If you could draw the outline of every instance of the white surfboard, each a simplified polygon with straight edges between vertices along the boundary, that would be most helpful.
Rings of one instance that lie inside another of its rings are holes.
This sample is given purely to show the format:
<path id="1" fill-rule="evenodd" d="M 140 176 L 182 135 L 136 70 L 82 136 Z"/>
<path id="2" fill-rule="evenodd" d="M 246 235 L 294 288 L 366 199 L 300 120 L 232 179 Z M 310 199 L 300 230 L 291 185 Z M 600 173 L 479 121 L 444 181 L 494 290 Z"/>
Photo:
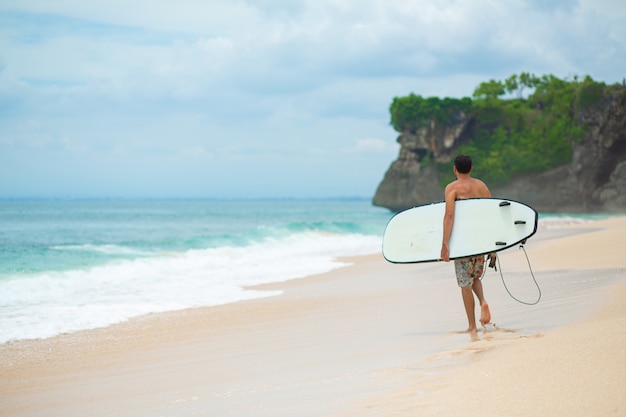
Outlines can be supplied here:
<path id="1" fill-rule="evenodd" d="M 516 201 L 492 198 L 477 198 L 456 201 L 454 225 L 450 239 L 450 259 L 454 259 L 496 252 L 513 246 L 532 236 L 537 230 L 538 213 L 532 207 Z M 392 217 L 386 227 L 383 238 L 383 255 L 387 261 L 394 263 L 413 263 L 439 261 L 443 232 L 443 219 L 445 208 L 445 201 L 431 204 L 419 206 L 401 212 Z"/>

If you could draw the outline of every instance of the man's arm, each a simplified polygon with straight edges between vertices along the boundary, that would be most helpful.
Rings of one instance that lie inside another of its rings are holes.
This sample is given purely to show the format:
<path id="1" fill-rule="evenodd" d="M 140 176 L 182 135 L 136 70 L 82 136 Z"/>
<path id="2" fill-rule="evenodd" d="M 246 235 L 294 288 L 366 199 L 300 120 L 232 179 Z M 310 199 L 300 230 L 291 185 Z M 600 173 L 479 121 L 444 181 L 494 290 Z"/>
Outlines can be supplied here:
<path id="1" fill-rule="evenodd" d="M 443 233 L 441 253 L 441 259 L 447 262 L 451 259 L 449 257 L 450 253 L 449 242 L 453 226 L 454 220 L 454 215 L 456 194 L 454 191 L 453 187 L 447 186 L 445 190 L 445 211 L 443 221 Z"/>

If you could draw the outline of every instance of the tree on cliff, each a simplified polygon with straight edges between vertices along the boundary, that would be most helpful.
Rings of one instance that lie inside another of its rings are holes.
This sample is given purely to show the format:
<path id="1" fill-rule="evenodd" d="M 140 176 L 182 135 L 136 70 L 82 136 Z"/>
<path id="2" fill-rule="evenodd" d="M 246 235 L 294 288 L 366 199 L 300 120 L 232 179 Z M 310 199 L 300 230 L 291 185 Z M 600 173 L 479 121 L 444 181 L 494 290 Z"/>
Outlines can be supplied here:
<path id="1" fill-rule="evenodd" d="M 580 141 L 584 134 L 586 127 L 578 122 L 577 115 L 580 110 L 597 105 L 608 87 L 604 84 L 596 82 L 587 75 L 581 82 L 577 77 L 570 81 L 551 75 L 536 76 L 530 73 L 523 72 L 519 75 L 512 75 L 504 81 L 494 80 L 480 83 L 473 93 L 473 100 L 466 97 L 461 99 L 429 97 L 425 98 L 412 93 L 404 97 L 394 97 L 390 109 L 392 126 L 399 132 L 407 130 L 413 133 L 431 123 L 448 126 L 456 121 L 452 119 L 462 113 L 464 117 L 473 119 L 474 130 L 470 132 L 470 141 L 451 151 L 471 154 L 480 164 L 482 178 L 492 184 L 501 184 L 520 174 L 538 172 L 570 162 L 572 157 L 572 143 Z M 448 182 L 451 168 L 444 158 L 437 161 L 442 183 Z M 518 97 L 510 99 L 501 99 L 507 93 Z M 522 95 L 525 91 L 533 91 L 525 100 Z"/>
<path id="2" fill-rule="evenodd" d="M 493 100 L 505 94 L 506 89 L 505 84 L 499 81 L 493 80 L 488 81 L 490 82 L 483 82 L 474 90 L 473 97 L 477 99 L 489 100 Z"/>
<path id="3" fill-rule="evenodd" d="M 523 99 L 523 93 L 526 88 L 535 88 L 541 80 L 532 74 L 523 71 L 520 75 L 514 74 L 505 80 L 504 87 L 507 93 L 511 94 L 515 93 L 518 99 Z"/>
<path id="4" fill-rule="evenodd" d="M 390 106 L 391 124 L 397 132 L 401 132 L 405 130 L 414 131 L 432 120 L 439 123 L 444 123 L 452 117 L 454 117 L 454 111 L 468 112 L 472 106 L 472 100 L 469 98 L 456 99 L 452 98 L 447 98 L 441 99 L 437 97 L 424 98 L 420 95 L 416 95 L 412 93 L 404 97 L 395 97 Z"/>

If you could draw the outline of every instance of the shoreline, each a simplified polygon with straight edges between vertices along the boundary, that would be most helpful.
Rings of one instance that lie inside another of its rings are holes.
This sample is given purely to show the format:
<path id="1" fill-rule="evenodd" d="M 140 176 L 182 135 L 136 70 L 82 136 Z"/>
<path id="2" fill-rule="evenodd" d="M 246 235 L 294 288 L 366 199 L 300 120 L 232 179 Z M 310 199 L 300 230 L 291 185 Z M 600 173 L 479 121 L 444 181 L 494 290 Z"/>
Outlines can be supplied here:
<path id="1" fill-rule="evenodd" d="M 109 327 L 66 334 L 47 339 L 16 341 L 1 345 L 0 415 L 29 416 L 129 415 L 136 416 L 166 414 L 199 415 L 318 416 L 381 415 L 454 414 L 438 407 L 454 398 L 452 391 L 464 370 L 472 369 L 482 359 L 504 364 L 503 352 L 534 349 L 533 344 L 547 340 L 552 344 L 548 351 L 559 352 L 560 333 L 590 332 L 586 317 L 596 313 L 612 291 L 623 295 L 626 262 L 620 249 L 621 236 L 626 230 L 626 216 L 572 226 L 571 230 L 529 240 L 526 248 L 545 296 L 535 309 L 513 303 L 490 270 L 485 290 L 498 329 L 478 332 L 478 341 L 458 332 L 466 323 L 450 264 L 438 263 L 403 266 L 388 264 L 377 254 L 345 259 L 353 264 L 324 274 L 254 287 L 263 290 L 281 289 L 281 295 L 223 305 L 147 315 Z M 500 256 L 507 281 L 518 295 L 533 296 L 522 254 L 508 250 Z M 545 414 L 546 408 L 535 408 L 522 415 Z M 623 402 L 614 404 L 617 410 L 626 410 Z M 623 316 L 616 323 L 626 331 Z M 520 377 L 522 387 L 533 382 Z M 623 314 L 611 306 L 613 317 Z M 586 388 L 593 391 L 593 376 Z M 615 336 L 609 328 L 603 335 Z M 608 251 L 605 242 L 614 242 Z"/>
<path id="2" fill-rule="evenodd" d="M 444 374 L 425 379 L 419 378 L 402 388 L 371 399 L 350 412 L 336 415 L 343 417 L 356 416 L 381 417 L 389 415 L 400 416 L 490 416 L 497 417 L 506 415 L 525 416 L 549 415 L 586 416 L 622 416 L 626 410 L 626 390 L 623 385 L 626 368 L 626 307 L 622 304 L 626 296 L 626 281 L 622 281 L 606 289 L 608 304 L 592 312 L 589 318 L 542 333 L 497 340 L 476 340 L 464 349 L 443 354 L 466 357 L 465 361 L 451 368 Z"/>
<path id="3" fill-rule="evenodd" d="M 175 310 L 157 309 L 152 312 L 147 312 L 129 316 L 118 320 L 99 324 L 91 323 L 92 327 L 79 326 L 62 332 L 57 327 L 57 334 L 52 334 L 48 331 L 44 331 L 45 335 L 36 335 L 21 339 L 9 339 L 3 338 L 0 344 L 17 342 L 25 340 L 44 340 L 62 335 L 108 327 L 155 314 L 166 314 L 188 309 L 216 306 L 278 295 L 281 294 L 265 294 L 261 295 L 243 296 L 241 298 L 216 304 L 181 307 Z M 548 216 L 547 223 L 542 224 L 541 218 L 539 224 L 538 238 L 536 233 L 532 238 L 532 242 L 585 232 L 593 222 L 604 219 L 593 220 L 585 219 L 572 219 L 565 217 L 565 221 L 560 217 L 556 222 L 556 226 Z M 275 290 L 282 293 L 282 285 L 293 281 L 297 282 L 302 279 L 306 279 L 321 276 L 325 273 L 312 273 L 308 275 L 298 276 L 294 278 L 271 280 L 267 283 L 246 285 L 238 288 L 249 291 L 268 291 Z M 346 267 L 362 258 L 365 259 L 370 256 L 376 256 L 376 254 L 370 254 L 336 257 L 332 262 L 339 265 L 326 272 Z M 607 219 L 616 218 L 615 214 Z"/>

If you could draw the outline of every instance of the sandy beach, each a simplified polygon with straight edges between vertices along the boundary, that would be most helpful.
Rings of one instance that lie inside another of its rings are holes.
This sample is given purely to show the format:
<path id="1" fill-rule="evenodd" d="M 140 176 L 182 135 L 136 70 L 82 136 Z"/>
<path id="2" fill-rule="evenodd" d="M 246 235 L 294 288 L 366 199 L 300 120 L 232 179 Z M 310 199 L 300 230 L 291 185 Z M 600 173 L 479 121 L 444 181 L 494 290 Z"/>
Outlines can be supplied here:
<path id="1" fill-rule="evenodd" d="M 106 328 L 68 334 L 48 339 L 13 342 L 0 345 L 0 416 L 249 416 L 496 416 L 620 416 L 626 414 L 626 258 L 625 254 L 626 216 L 554 229 L 542 229 L 524 245 L 542 297 L 537 305 L 525 305 L 510 298 L 499 272 L 489 270 L 483 281 L 494 324 L 472 335 L 461 332 L 467 325 L 451 262 L 396 266 L 385 262 L 379 254 L 349 260 L 353 265 L 321 275 L 255 288 L 284 291 L 282 295 L 226 305 L 146 316 Z M 523 251 L 513 248 L 500 253 L 500 269 L 509 292 L 521 300 L 532 304 L 539 296 Z"/>

